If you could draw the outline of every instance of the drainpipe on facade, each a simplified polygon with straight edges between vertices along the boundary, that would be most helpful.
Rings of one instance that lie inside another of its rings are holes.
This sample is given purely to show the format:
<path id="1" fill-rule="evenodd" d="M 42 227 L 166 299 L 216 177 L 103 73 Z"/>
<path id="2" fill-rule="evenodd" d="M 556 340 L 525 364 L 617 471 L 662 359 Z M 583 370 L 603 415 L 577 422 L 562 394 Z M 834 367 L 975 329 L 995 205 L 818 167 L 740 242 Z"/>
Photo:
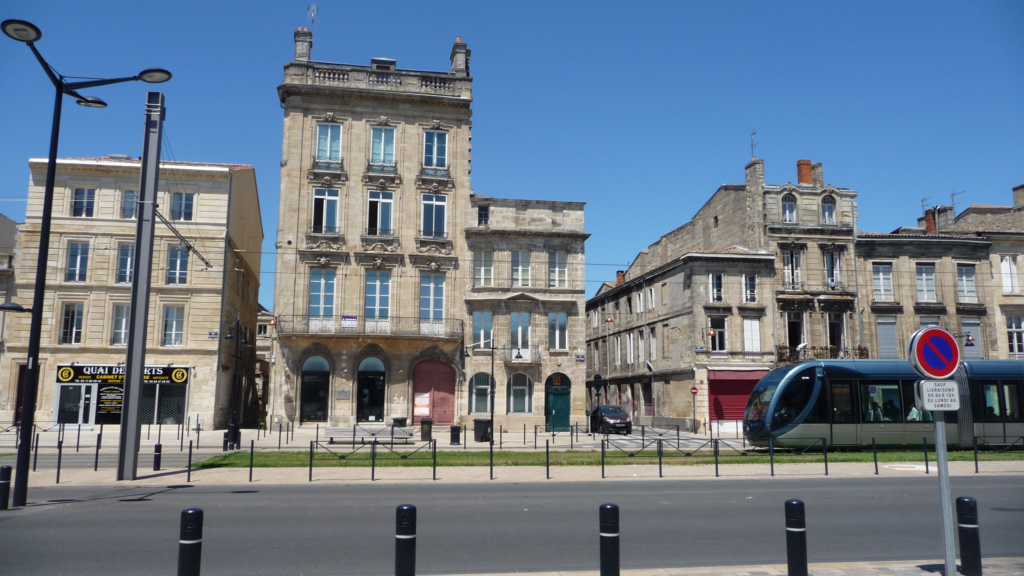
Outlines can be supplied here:
<path id="1" fill-rule="evenodd" d="M 855 300 L 855 307 L 857 311 L 859 328 L 858 346 L 863 346 L 864 337 L 863 310 L 861 306 L 859 287 L 859 272 L 857 260 L 856 246 L 857 236 L 857 223 L 858 215 L 855 204 L 853 212 L 853 225 L 852 242 L 854 266 Z"/>
<path id="2" fill-rule="evenodd" d="M 776 298 L 776 309 L 775 313 L 771 314 L 773 334 L 772 342 L 774 347 L 773 354 L 775 358 L 773 369 L 778 366 L 778 350 L 777 333 L 776 318 L 778 311 L 778 301 Z M 772 285 L 772 292 L 774 293 L 776 289 L 775 283 L 776 275 L 775 267 L 773 266 L 771 271 Z M 776 257 L 780 256 L 776 253 Z"/>

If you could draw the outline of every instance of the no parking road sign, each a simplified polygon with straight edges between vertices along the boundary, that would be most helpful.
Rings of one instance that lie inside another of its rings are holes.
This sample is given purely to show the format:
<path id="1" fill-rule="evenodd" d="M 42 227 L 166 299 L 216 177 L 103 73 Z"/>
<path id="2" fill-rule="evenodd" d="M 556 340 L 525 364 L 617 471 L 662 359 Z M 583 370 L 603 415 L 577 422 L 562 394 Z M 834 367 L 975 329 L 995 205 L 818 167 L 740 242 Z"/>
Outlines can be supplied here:
<path id="1" fill-rule="evenodd" d="M 918 374 L 927 379 L 934 380 L 944 380 L 952 377 L 960 364 L 960 353 L 955 339 L 947 331 L 937 328 L 927 328 L 916 331 L 910 340 L 908 355 L 911 365 Z"/>

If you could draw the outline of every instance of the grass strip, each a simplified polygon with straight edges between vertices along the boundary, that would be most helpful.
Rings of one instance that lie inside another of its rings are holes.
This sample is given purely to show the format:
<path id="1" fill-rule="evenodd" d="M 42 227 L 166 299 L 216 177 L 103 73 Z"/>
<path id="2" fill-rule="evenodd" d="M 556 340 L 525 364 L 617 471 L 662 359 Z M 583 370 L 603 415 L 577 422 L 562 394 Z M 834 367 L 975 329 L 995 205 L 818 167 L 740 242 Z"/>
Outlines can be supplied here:
<path id="1" fill-rule="evenodd" d="M 302 469 L 310 464 L 308 451 L 264 451 L 255 453 L 253 466 L 259 468 L 293 467 Z M 378 451 L 376 462 L 377 467 L 429 467 L 433 464 L 429 452 L 422 450 L 414 454 L 410 451 Z M 314 467 L 371 467 L 371 454 L 367 451 L 360 451 L 342 458 L 324 450 L 318 450 L 314 456 Z M 550 452 L 551 466 L 599 466 L 601 462 L 600 450 L 566 450 Z M 438 451 L 437 456 L 438 467 L 461 466 L 489 466 L 489 453 L 481 451 Z M 544 452 L 494 451 L 494 463 L 495 467 L 512 466 L 545 466 Z M 246 450 L 217 455 L 193 464 L 194 468 L 249 467 L 249 454 Z M 609 453 L 605 462 L 606 466 L 658 464 L 658 459 L 656 450 L 645 450 L 632 457 L 622 453 Z M 710 451 L 702 451 L 688 457 L 680 453 L 666 451 L 663 460 L 664 466 L 714 464 L 714 457 Z M 887 451 L 878 453 L 879 463 L 924 462 L 923 452 L 917 451 Z M 769 464 L 768 453 L 758 452 L 744 456 L 739 454 L 720 454 L 719 464 Z M 796 454 L 776 452 L 775 464 L 808 463 L 824 463 L 821 453 Z M 847 462 L 870 463 L 874 460 L 871 452 L 829 452 L 829 464 Z M 979 453 L 978 461 L 1024 461 L 1024 450 L 1000 454 L 991 452 Z M 973 461 L 974 456 L 972 451 L 950 451 L 949 461 Z M 934 465 L 934 454 L 929 452 L 929 461 Z M 347 454 L 338 450 L 337 454 Z"/>

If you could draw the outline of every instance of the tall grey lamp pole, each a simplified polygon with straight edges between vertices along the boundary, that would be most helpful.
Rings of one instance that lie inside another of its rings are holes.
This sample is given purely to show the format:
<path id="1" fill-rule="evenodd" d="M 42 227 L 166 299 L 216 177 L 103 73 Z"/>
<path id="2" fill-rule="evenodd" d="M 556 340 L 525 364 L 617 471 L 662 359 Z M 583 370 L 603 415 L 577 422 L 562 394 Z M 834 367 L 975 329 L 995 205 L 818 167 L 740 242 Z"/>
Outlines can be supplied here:
<path id="1" fill-rule="evenodd" d="M 17 455 L 12 505 L 16 507 L 26 505 L 30 461 L 39 371 L 39 355 L 43 307 L 53 204 L 53 195 L 63 95 L 67 94 L 76 98 L 76 103 L 84 106 L 102 108 L 107 104 L 98 98 L 79 95 L 77 91 L 81 89 L 137 80 L 154 83 L 165 82 L 171 78 L 171 73 L 161 69 L 148 69 L 133 77 L 67 82 L 64 76 L 56 73 L 33 45 L 42 37 L 41 31 L 31 23 L 19 20 L 6 20 L 0 24 L 0 28 L 8 37 L 27 44 L 54 86 L 56 91 L 40 230 L 40 235 L 29 339 L 26 377 L 24 387 L 20 433 L 20 442 Z"/>

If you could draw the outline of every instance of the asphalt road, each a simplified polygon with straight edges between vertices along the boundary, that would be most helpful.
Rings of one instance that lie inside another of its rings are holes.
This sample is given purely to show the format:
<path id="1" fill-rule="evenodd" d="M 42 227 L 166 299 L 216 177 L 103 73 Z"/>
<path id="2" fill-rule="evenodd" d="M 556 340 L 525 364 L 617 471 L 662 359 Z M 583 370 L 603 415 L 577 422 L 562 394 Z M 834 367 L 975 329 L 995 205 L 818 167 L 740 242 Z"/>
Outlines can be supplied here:
<path id="1" fill-rule="evenodd" d="M 194 506 L 205 509 L 203 575 L 393 574 L 395 506 L 406 502 L 418 505 L 418 574 L 596 569 L 598 565 L 598 505 L 611 501 L 621 506 L 622 566 L 628 568 L 785 563 L 783 501 L 798 496 L 807 503 L 808 544 L 811 562 L 929 559 L 942 557 L 941 522 L 935 476 L 918 478 L 727 480 L 443 485 L 419 484 L 175 487 L 155 489 L 48 487 L 31 489 L 29 508 L 0 513 L 0 571 L 7 576 L 26 574 L 169 574 L 175 571 L 180 510 Z M 1024 481 L 1020 477 L 952 478 L 953 496 L 970 495 L 979 499 L 983 552 L 986 557 L 1024 556 Z"/>

